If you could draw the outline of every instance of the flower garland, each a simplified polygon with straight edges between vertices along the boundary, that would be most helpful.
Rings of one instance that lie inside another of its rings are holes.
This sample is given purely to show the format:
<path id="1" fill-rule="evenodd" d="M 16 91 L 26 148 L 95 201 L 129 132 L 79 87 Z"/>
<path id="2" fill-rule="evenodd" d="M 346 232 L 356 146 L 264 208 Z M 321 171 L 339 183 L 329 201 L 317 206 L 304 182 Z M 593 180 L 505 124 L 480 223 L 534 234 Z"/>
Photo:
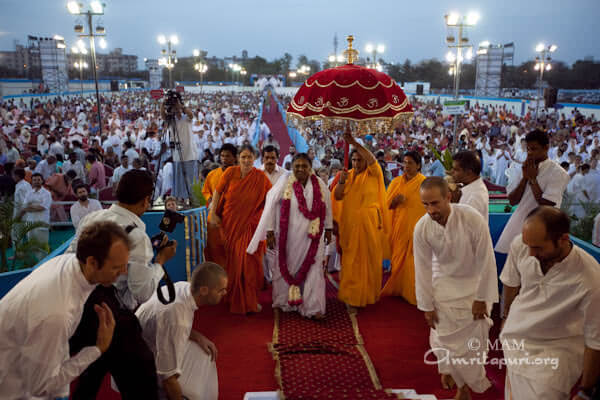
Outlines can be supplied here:
<path id="1" fill-rule="evenodd" d="M 291 174 L 283 194 L 280 219 L 279 256 L 279 268 L 282 276 L 289 286 L 288 297 L 288 304 L 292 306 L 300 306 L 303 302 L 300 286 L 305 280 L 310 268 L 314 263 L 319 244 L 323 231 L 326 208 L 323 198 L 324 197 L 316 175 L 311 174 L 310 178 L 313 188 L 313 195 L 312 210 L 308 210 L 307 204 L 301 183 L 296 180 L 295 176 Z M 308 235 L 311 239 L 311 243 L 307 254 L 297 273 L 293 276 L 289 273 L 287 262 L 287 238 L 289 226 L 289 219 L 292 191 L 293 191 L 298 201 L 298 208 L 304 217 L 311 221 L 309 226 Z"/>

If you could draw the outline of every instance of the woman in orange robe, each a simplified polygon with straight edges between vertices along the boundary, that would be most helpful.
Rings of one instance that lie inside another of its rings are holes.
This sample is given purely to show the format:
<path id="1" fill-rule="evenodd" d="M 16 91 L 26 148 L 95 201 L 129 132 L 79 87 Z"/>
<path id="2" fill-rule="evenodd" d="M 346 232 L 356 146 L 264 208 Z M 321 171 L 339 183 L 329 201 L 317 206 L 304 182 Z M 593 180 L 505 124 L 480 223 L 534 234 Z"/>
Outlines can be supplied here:
<path id="1" fill-rule="evenodd" d="M 239 166 L 231 166 L 224 172 L 214 193 L 210 209 L 210 223 L 215 227 L 221 227 L 223 235 L 226 254 L 225 268 L 228 274 L 228 291 L 226 299 L 232 313 L 240 313 L 257 312 L 262 309 L 258 301 L 258 293 L 263 281 L 262 259 L 265 251 L 265 244 L 261 243 L 259 249 L 253 254 L 248 254 L 246 250 L 258 225 L 264 206 L 267 192 L 272 187 L 268 177 L 261 171 L 253 167 L 255 156 L 254 150 L 249 144 L 241 147 L 239 154 Z M 222 213 L 218 216 L 218 210 L 222 209 Z"/>
<path id="2" fill-rule="evenodd" d="M 391 275 L 382 291 L 382 296 L 390 295 L 401 296 L 411 304 L 416 305 L 415 280 L 415 270 L 413 254 L 413 233 L 415 225 L 426 212 L 420 198 L 420 185 L 427 178 L 419 172 L 421 167 L 421 156 L 416 152 L 410 151 L 404 154 L 404 174 L 393 180 L 387 190 L 387 203 L 391 212 L 392 230 L 389 238 L 392 251 L 391 265 Z"/>
<path id="3" fill-rule="evenodd" d="M 379 299 L 382 283 L 382 261 L 389 256 L 388 235 L 390 231 L 390 222 L 388 209 L 385 199 L 385 188 L 381 168 L 372 153 L 356 141 L 349 132 L 343 136 L 349 144 L 355 147 L 351 156 L 353 169 L 342 171 L 333 191 L 332 211 L 339 228 L 339 243 L 341 250 L 341 272 L 338 299 L 353 307 L 362 307 L 374 303 Z"/>
<path id="4" fill-rule="evenodd" d="M 207 202 L 207 207 L 210 207 L 213 194 L 220 180 L 226 169 L 236 163 L 237 149 L 234 145 L 225 143 L 219 152 L 220 158 L 222 166 L 211 171 L 206 178 L 203 187 L 202 192 Z M 209 215 L 207 231 L 207 242 L 204 251 L 205 260 L 213 262 L 225 267 L 226 255 L 221 229 L 213 227 Z"/>

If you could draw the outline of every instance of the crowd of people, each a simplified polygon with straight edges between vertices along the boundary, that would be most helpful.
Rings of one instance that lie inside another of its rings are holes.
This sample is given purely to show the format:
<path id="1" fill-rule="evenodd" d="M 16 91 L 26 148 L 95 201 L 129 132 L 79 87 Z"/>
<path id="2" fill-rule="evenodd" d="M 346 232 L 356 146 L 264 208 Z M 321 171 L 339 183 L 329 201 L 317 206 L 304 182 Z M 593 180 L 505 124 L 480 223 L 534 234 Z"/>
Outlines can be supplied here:
<path id="1" fill-rule="evenodd" d="M 217 398 L 216 348 L 212 342 L 191 328 L 195 309 L 225 300 L 231 312 L 250 315 L 262 311 L 257 295 L 264 286 L 272 285 L 273 307 L 314 319 L 327 318 L 324 271 L 339 272 L 338 298 L 356 313 L 385 296 L 400 296 L 421 310 L 431 330 L 430 345 L 438 359 L 478 358 L 471 342 L 488 342 L 492 306 L 499 301 L 498 278 L 505 284 L 502 338 L 526 342 L 526 355 L 505 349 L 505 358 L 528 360 L 508 366 L 505 394 L 520 399 L 565 399 L 581 376 L 577 399 L 589 399 L 600 374 L 600 321 L 595 311 L 600 305 L 600 265 L 569 239 L 571 218 L 586 216 L 600 201 L 600 123 L 575 112 L 569 115 L 545 112 L 536 118 L 517 116 L 503 108 L 474 105 L 461 120 L 455 141 L 452 134 L 452 119 L 442 114 L 440 106 L 412 100 L 415 116 L 392 132 L 356 137 L 351 133 L 322 132 L 319 122 L 302 131 L 310 150 L 299 154 L 294 146 L 284 150 L 258 116 L 259 102 L 272 93 L 171 94 L 170 100 L 156 102 L 142 92 L 106 98 L 101 107 L 105 125 L 100 131 L 94 104 L 80 98 L 28 105 L 21 101 L 1 105 L 0 192 L 15 200 L 15 215 L 44 222 L 68 219 L 62 200 L 73 198 L 70 214 L 77 233 L 66 254 L 44 263 L 0 300 L 0 352 L 4 365 L 17 366 L 0 376 L 0 394 L 8 398 L 65 394 L 65 384 L 80 376 L 73 398 L 93 398 L 106 372 L 110 372 L 124 398 L 158 398 L 159 393 L 170 398 Z M 164 274 L 164 264 L 175 255 L 177 243 L 159 243 L 155 254 L 140 217 L 158 196 L 174 210 L 189 206 L 191 185 L 200 180 L 209 211 L 204 264 L 197 266 L 189 283 L 176 283 L 176 302 L 164 301 L 159 283 Z M 466 399 L 491 387 L 482 363 L 438 363 L 442 387 L 457 389 L 456 399 Z M 489 188 L 505 192 L 510 205 L 517 205 L 494 249 L 489 231 Z M 43 346 L 54 349 L 48 360 L 28 357 Z M 507 264 L 498 277 L 495 252 L 507 255 Z M 560 359 L 555 369 L 539 368 L 538 359 Z M 435 154 L 449 149 L 452 166 L 445 165 Z M 53 311 L 50 321 L 34 310 L 43 304 Z M 344 167 L 343 143 L 351 145 L 348 168 Z M 94 197 L 116 201 L 107 210 Z M 576 198 L 565 211 L 559 210 L 570 194 Z M 35 240 L 47 240 L 47 228 L 40 228 Z M 390 260 L 390 273 L 384 285 L 384 260 Z M 39 332 L 59 331 L 59 335 L 40 337 Z M 62 297 L 48 298 L 60 286 Z M 598 246 L 598 220 L 593 239 Z"/>

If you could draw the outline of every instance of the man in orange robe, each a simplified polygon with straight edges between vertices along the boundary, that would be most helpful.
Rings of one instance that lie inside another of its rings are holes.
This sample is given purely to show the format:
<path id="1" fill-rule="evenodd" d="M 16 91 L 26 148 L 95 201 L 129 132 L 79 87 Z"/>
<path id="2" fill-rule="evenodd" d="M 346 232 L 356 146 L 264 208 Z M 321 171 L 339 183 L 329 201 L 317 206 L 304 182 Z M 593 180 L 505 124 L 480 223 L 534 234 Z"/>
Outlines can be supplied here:
<path id="1" fill-rule="evenodd" d="M 382 296 L 390 295 L 401 296 L 411 304 L 416 305 L 415 280 L 415 270 L 413 252 L 413 233 L 416 223 L 426 212 L 420 197 L 420 185 L 427 178 L 419 172 L 421 167 L 421 156 L 416 152 L 411 151 L 404 154 L 404 174 L 393 180 L 387 190 L 387 200 L 388 206 L 391 211 L 391 231 L 389 239 L 392 251 L 391 264 L 391 274 L 382 291 Z"/>
<path id="2" fill-rule="evenodd" d="M 351 156 L 353 170 L 340 172 L 340 177 L 333 190 L 332 207 L 339 231 L 339 244 L 341 248 L 341 272 L 338 299 L 353 307 L 362 307 L 376 302 L 380 294 L 382 282 L 382 261 L 389 256 L 388 235 L 390 231 L 390 221 L 382 171 L 373 154 L 354 139 L 349 132 L 343 136 L 349 144 L 355 147 Z"/>
<path id="3" fill-rule="evenodd" d="M 266 195 L 271 187 L 268 177 L 261 171 L 253 167 L 254 159 L 253 149 L 249 146 L 243 146 L 239 154 L 240 166 L 233 166 L 227 169 L 221 178 L 213 195 L 213 202 L 210 209 L 211 225 L 221 227 L 226 250 L 224 266 L 229 277 L 227 299 L 232 313 L 240 313 L 257 312 L 262 309 L 258 301 L 258 290 L 262 287 L 263 279 L 262 259 L 266 249 L 264 241 L 253 255 L 246 252 L 260 220 L 265 203 Z M 224 201 L 222 216 L 217 215 L 220 201 Z"/>
<path id="4" fill-rule="evenodd" d="M 206 178 L 203 187 L 202 192 L 207 202 L 207 207 L 209 207 L 215 190 L 220 180 L 226 169 L 236 163 L 237 149 L 233 144 L 224 144 L 221 148 L 219 153 L 222 166 L 211 171 Z M 210 214 L 207 222 L 207 242 L 204 251 L 205 261 L 213 262 L 225 268 L 225 250 L 221 230 L 222 229 L 213 227 L 210 223 Z"/>

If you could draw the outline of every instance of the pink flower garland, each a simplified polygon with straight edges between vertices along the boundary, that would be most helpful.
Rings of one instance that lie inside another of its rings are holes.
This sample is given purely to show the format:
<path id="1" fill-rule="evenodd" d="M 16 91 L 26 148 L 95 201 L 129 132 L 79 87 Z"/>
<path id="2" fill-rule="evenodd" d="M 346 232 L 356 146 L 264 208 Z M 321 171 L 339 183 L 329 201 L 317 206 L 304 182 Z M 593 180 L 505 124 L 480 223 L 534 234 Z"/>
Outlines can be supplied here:
<path id="1" fill-rule="evenodd" d="M 293 182 L 293 187 L 295 195 L 298 201 L 298 206 L 300 211 L 309 221 L 320 217 L 319 230 L 316 235 L 307 234 L 312 240 L 307 254 L 298 272 L 293 277 L 289 272 L 287 264 L 287 238 L 289 226 L 289 219 L 291 199 L 283 199 L 281 208 L 280 223 L 279 252 L 279 265 L 280 271 L 285 281 L 291 286 L 300 286 L 305 280 L 310 268 L 314 263 L 319 244 L 323 231 L 326 209 L 325 204 L 322 199 L 320 187 L 317 177 L 313 174 L 310 178 L 313 188 L 313 195 L 312 210 L 308 210 L 301 183 L 297 181 Z M 288 301 L 289 305 L 296 306 L 302 304 L 302 299 Z"/>

